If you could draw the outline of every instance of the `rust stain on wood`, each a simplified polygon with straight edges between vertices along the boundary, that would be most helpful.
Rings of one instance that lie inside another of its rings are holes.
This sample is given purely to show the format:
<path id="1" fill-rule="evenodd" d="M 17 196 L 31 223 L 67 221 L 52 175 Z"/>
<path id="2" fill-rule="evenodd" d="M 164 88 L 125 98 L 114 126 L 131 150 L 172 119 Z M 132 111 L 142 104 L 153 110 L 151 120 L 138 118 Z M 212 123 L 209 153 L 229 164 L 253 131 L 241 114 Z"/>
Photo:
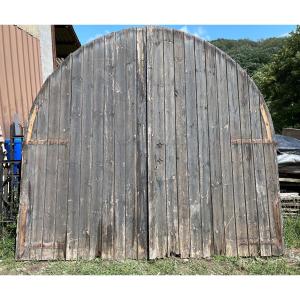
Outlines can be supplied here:
<path id="1" fill-rule="evenodd" d="M 232 139 L 231 142 L 233 144 L 277 144 L 273 141 L 268 139 Z"/>
<path id="2" fill-rule="evenodd" d="M 28 124 L 28 128 L 25 144 L 29 144 L 27 143 L 31 140 L 33 127 L 36 117 L 38 111 L 38 107 L 35 105 L 33 108 L 33 110 L 30 116 Z"/>
<path id="3" fill-rule="evenodd" d="M 63 139 L 43 139 L 41 140 L 32 140 L 26 141 L 26 144 L 35 145 L 65 145 L 69 143 L 69 140 Z"/>
<path id="4" fill-rule="evenodd" d="M 265 109 L 263 102 L 260 106 L 260 108 L 263 119 L 264 124 L 266 128 L 267 136 L 267 141 L 272 142 L 272 136 L 270 124 L 268 118 L 267 113 Z"/>

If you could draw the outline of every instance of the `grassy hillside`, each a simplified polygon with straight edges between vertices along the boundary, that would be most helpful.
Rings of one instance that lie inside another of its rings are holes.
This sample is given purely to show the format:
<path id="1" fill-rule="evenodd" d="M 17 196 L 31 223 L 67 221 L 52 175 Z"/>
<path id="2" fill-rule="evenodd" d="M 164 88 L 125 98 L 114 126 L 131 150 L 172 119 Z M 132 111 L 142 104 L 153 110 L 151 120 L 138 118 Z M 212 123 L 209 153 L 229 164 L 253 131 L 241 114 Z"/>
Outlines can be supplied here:
<path id="1" fill-rule="evenodd" d="M 225 52 L 229 55 L 236 61 L 245 69 L 246 69 L 249 75 L 253 76 L 256 71 L 261 67 L 271 61 L 272 55 L 277 53 L 283 46 L 286 38 L 270 38 L 265 40 L 255 41 L 244 39 L 237 40 L 221 39 L 217 39 L 210 42 Z"/>

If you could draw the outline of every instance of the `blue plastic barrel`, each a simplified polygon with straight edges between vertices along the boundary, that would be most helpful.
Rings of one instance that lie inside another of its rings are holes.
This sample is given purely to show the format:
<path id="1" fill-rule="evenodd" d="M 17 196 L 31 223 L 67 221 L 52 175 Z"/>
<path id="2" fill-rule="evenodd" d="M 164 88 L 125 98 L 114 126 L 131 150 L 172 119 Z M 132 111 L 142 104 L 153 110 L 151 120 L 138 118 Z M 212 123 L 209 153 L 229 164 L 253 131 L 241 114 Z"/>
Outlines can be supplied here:
<path id="1" fill-rule="evenodd" d="M 14 138 L 14 149 L 13 154 L 14 158 L 12 158 L 16 161 L 21 161 L 22 157 L 22 138 Z M 20 169 L 21 165 L 20 163 L 16 164 L 15 162 L 14 167 L 14 174 L 20 174 Z"/>

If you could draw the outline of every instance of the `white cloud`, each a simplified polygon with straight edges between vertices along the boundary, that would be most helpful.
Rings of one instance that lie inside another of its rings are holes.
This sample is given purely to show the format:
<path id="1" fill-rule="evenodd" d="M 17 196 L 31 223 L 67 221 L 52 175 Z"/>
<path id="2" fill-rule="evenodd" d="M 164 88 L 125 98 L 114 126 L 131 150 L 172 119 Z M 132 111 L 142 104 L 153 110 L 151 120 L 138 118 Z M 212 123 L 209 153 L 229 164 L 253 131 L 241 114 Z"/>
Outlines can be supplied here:
<path id="1" fill-rule="evenodd" d="M 185 32 L 185 33 L 189 33 L 187 26 L 186 25 L 182 27 L 178 30 Z"/>
<path id="2" fill-rule="evenodd" d="M 194 29 L 193 30 L 189 29 L 187 25 L 183 25 L 179 30 L 189 34 L 197 36 L 197 37 L 202 39 L 209 40 L 210 38 L 210 37 L 207 33 L 207 32 L 202 26 L 198 26 Z"/>
<path id="3" fill-rule="evenodd" d="M 195 32 L 191 33 L 198 37 L 203 39 L 208 40 L 210 39 L 210 37 L 207 33 L 207 32 L 202 26 L 198 26 L 194 31 Z"/>

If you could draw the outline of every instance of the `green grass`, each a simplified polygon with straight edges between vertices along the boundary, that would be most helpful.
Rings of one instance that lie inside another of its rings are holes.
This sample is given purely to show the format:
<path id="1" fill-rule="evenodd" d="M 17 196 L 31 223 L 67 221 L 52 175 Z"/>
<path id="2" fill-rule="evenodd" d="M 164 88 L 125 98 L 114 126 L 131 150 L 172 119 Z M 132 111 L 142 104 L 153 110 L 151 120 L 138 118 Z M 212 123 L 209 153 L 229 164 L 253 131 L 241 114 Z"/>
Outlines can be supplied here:
<path id="1" fill-rule="evenodd" d="M 265 259 L 243 258 L 237 258 L 215 257 L 209 260 L 203 259 L 190 259 L 185 261 L 177 258 L 171 258 L 149 261 L 144 260 L 140 261 L 127 260 L 122 262 L 114 261 L 104 261 L 100 259 L 95 259 L 91 261 L 78 261 L 68 262 L 64 261 L 48 262 L 37 262 L 33 261 L 25 262 L 17 262 L 13 259 L 7 259 L 0 262 L 0 275 L 8 274 L 15 275 L 19 274 L 23 275 L 27 274 L 52 275 L 239 275 L 243 274 L 262 275 L 300 275 L 300 262 L 291 264 L 286 258 L 271 258 Z"/>
<path id="2" fill-rule="evenodd" d="M 210 274 L 223 275 L 238 275 L 242 274 L 257 275 L 300 275 L 300 248 L 300 230 L 300 218 L 297 219 L 288 219 L 284 220 L 284 224 L 285 240 L 287 248 L 293 248 L 298 254 L 298 259 L 292 259 L 286 256 L 278 258 L 244 258 L 217 256 L 210 259 L 192 259 L 186 260 L 175 258 L 158 259 L 149 261 L 145 260 L 137 261 L 133 260 L 119 261 L 105 261 L 100 259 L 96 259 L 89 261 L 69 261 L 41 262 L 37 261 L 17 262 L 14 259 L 14 238 L 8 237 L 0 241 L 0 275 L 9 274 L 18 274 L 73 275 L 206 275 Z"/>
<path id="3" fill-rule="evenodd" d="M 284 221 L 284 236 L 286 247 L 291 248 L 300 248 L 300 217 L 296 217 L 298 218 L 286 218 Z"/>

